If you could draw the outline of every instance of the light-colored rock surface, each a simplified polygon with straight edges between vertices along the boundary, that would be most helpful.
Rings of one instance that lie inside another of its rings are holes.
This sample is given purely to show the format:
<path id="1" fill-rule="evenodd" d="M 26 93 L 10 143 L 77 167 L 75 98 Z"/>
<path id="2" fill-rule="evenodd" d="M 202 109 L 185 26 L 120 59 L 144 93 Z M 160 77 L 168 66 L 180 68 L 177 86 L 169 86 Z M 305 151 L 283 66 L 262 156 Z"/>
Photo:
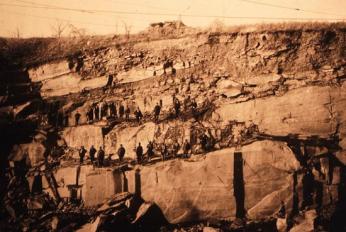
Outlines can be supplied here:
<path id="1" fill-rule="evenodd" d="M 107 170 L 103 169 L 97 169 L 86 174 L 85 193 L 83 200 L 84 200 L 86 206 L 94 206 L 99 204 L 103 202 L 110 197 L 116 193 L 122 192 L 122 184 L 121 173 L 115 172 L 111 169 Z"/>
<path id="2" fill-rule="evenodd" d="M 77 173 L 77 166 L 72 166 L 68 167 L 62 167 L 54 171 L 53 174 L 57 182 L 58 186 L 58 191 L 60 195 L 60 197 L 65 198 L 66 198 L 70 197 L 70 193 L 68 187 L 70 185 L 76 185 Z M 80 175 L 79 173 L 78 183 L 81 187 L 81 188 L 78 192 L 78 197 L 81 197 L 83 200 L 86 196 L 87 189 L 86 186 L 86 175 L 94 169 L 91 165 L 83 165 L 80 169 Z M 50 190 L 49 187 L 48 183 L 44 183 L 46 184 L 43 184 L 43 188 L 48 191 Z"/>
<path id="3" fill-rule="evenodd" d="M 72 127 L 68 127 L 64 129 L 64 130 L 61 134 L 62 137 L 65 141 L 68 146 L 72 148 L 77 148 L 79 149 L 82 145 L 83 146 L 87 149 L 89 149 L 93 144 L 96 149 L 97 149 L 101 146 L 105 145 L 104 144 L 102 130 L 102 128 L 98 126 L 90 125 L 82 125 L 84 126 Z"/>
<path id="4" fill-rule="evenodd" d="M 34 68 L 30 68 L 28 71 L 29 77 L 33 82 L 43 81 L 60 76 L 71 72 L 67 60 L 63 60 L 59 61 L 53 62 L 46 64 Z"/>
<path id="5" fill-rule="evenodd" d="M 165 216 L 171 223 L 175 223 L 187 221 L 194 219 L 221 218 L 230 217 L 234 215 L 235 201 L 233 197 L 233 184 L 232 180 L 233 176 L 233 149 L 228 149 L 208 154 L 206 157 L 200 157 L 198 161 L 192 162 L 181 160 L 174 160 L 156 164 L 152 167 L 143 167 L 140 172 L 141 178 L 141 192 L 144 200 L 156 202 L 163 212 Z M 134 172 L 128 172 L 129 191 L 134 191 Z M 217 200 L 222 198 L 222 203 Z"/>
<path id="6" fill-rule="evenodd" d="M 172 144 L 174 139 L 178 140 L 181 145 L 185 138 L 190 138 L 191 124 L 192 123 L 188 122 L 173 121 L 165 124 L 157 124 L 150 122 L 135 126 L 120 127 L 116 127 L 106 135 L 104 140 L 105 148 L 106 153 L 115 154 L 120 146 L 121 143 L 126 150 L 125 156 L 135 159 L 135 149 L 138 145 L 139 141 L 146 152 L 146 147 L 149 141 L 162 142 L 164 141 L 168 144 Z"/>
<path id="7" fill-rule="evenodd" d="M 273 135 L 279 135 L 298 134 L 302 136 L 307 136 L 318 135 L 322 137 L 326 137 L 335 132 L 337 122 L 332 119 L 327 106 L 330 102 L 330 93 L 341 91 L 343 89 L 326 87 L 307 87 L 291 91 L 280 97 L 274 96 L 258 99 L 236 104 L 226 104 L 217 109 L 213 116 L 215 120 L 220 120 L 225 123 L 231 120 L 242 121 L 251 121 L 259 126 L 261 132 Z"/>
<path id="8" fill-rule="evenodd" d="M 142 197 L 147 201 L 153 201 L 157 203 L 169 221 L 173 223 L 177 223 L 191 220 L 195 217 L 205 220 L 210 219 L 235 217 L 235 200 L 233 194 L 233 157 L 234 149 L 231 148 L 209 153 L 205 156 L 196 157 L 196 161 L 184 160 L 175 160 L 162 162 L 148 166 L 142 167 L 140 171 L 141 179 L 141 189 Z M 284 143 L 279 143 L 268 141 L 262 141 L 243 147 L 245 191 L 245 206 L 251 218 L 261 218 L 275 214 L 279 208 L 281 200 L 288 200 L 292 195 L 292 180 L 290 172 L 297 169 L 299 166 L 292 153 Z M 135 184 L 134 173 L 133 171 L 126 173 L 129 185 L 129 190 L 135 192 L 134 182 Z"/>
<path id="9" fill-rule="evenodd" d="M 243 154 L 244 164 L 245 197 L 245 207 L 248 211 L 249 216 L 252 218 L 262 218 L 266 215 L 274 215 L 279 210 L 281 201 L 288 202 L 292 199 L 293 180 L 291 175 L 293 171 L 298 170 L 300 166 L 293 153 L 284 142 L 263 141 L 259 141 L 244 147 L 242 150 Z"/>
<path id="10" fill-rule="evenodd" d="M 81 76 L 75 73 L 70 73 L 66 74 L 52 78 L 43 82 L 43 85 L 41 89 L 42 95 L 45 98 L 50 97 L 67 95 L 67 94 L 80 92 L 85 89 L 88 90 L 105 86 L 109 77 L 102 77 L 91 79 L 86 80 L 82 80 Z"/>
<path id="11" fill-rule="evenodd" d="M 301 216 L 300 220 L 297 225 L 296 225 L 289 231 L 292 232 L 302 232 L 302 231 L 306 232 L 310 232 L 315 231 L 314 228 L 314 221 L 317 216 L 316 211 L 314 210 L 310 210 L 303 213 L 305 214 Z"/>

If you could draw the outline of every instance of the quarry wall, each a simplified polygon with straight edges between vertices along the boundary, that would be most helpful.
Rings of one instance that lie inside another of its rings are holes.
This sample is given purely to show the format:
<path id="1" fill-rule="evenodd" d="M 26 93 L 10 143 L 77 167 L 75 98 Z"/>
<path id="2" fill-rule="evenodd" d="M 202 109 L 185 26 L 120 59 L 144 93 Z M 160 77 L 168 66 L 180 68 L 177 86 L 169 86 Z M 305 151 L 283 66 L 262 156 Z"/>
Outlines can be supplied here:
<path id="1" fill-rule="evenodd" d="M 84 167 L 89 170 L 81 172 L 82 197 L 87 205 L 99 204 L 105 198 L 122 191 L 136 192 L 135 172 L 139 169 L 141 195 L 145 201 L 154 201 L 160 207 L 168 221 L 176 223 L 198 220 L 228 218 L 235 217 L 237 201 L 233 187 L 236 146 L 241 152 L 240 168 L 244 184 L 244 204 L 248 217 L 256 219 L 274 215 L 283 200 L 289 210 L 293 210 L 298 195 L 298 205 L 303 203 L 303 185 L 304 169 L 311 166 L 315 180 L 323 186 L 322 205 L 338 201 L 341 193 L 338 189 L 345 179 L 346 145 L 346 91 L 345 81 L 346 75 L 345 30 L 293 30 L 285 31 L 242 33 L 209 33 L 174 39 L 166 39 L 107 47 L 30 68 L 25 72 L 31 85 L 40 85 L 35 90 L 43 101 L 49 103 L 59 102 L 57 111 L 67 115 L 69 121 L 58 132 L 56 147 L 75 152 L 83 145 L 88 149 L 93 145 L 97 148 L 103 146 L 107 156 L 113 154 L 110 159 L 117 160 L 116 153 L 121 143 L 126 149 L 126 158 L 136 159 L 135 148 L 140 141 L 144 149 L 149 141 L 171 146 L 175 141 L 181 144 L 187 138 L 192 144 L 193 157 L 186 159 L 176 159 L 145 165 L 131 166 L 134 170 L 128 170 L 114 178 L 113 171 L 93 170 L 89 164 Z M 113 120 L 106 117 L 98 121 L 87 121 L 86 113 L 92 105 L 113 102 L 118 106 L 122 104 L 131 110 L 130 120 Z M 192 114 L 188 104 L 182 104 L 182 114 L 178 117 L 173 116 L 173 96 L 183 103 L 196 99 L 198 116 Z M 199 136 L 204 133 L 214 140 L 212 151 L 206 152 L 201 149 Z M 159 122 L 153 122 L 152 112 L 155 105 L 161 102 L 162 106 Z M 145 118 L 139 123 L 134 120 L 133 112 L 139 106 Z M 68 197 L 66 190 L 67 182 L 74 184 L 75 178 L 65 180 L 62 195 Z M 17 105 L 10 102 L 10 94 L 2 98 L 2 104 Z M 82 117 L 77 125 L 73 119 L 78 112 Z M 64 176 L 69 174 L 61 168 Z M 114 78 L 109 85 L 110 75 Z M 320 163 L 319 169 L 313 163 Z M 127 188 L 123 187 L 126 178 Z M 47 150 L 52 149 L 45 143 Z M 27 119 L 33 116 L 29 112 Z"/>

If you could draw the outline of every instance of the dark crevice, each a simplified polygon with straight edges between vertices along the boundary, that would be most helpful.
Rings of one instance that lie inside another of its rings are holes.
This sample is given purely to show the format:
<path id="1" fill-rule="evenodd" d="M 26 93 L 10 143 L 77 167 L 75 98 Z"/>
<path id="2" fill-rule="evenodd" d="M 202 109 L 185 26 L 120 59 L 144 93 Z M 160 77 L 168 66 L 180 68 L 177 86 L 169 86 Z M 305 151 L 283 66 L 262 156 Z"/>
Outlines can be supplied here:
<path id="1" fill-rule="evenodd" d="M 243 166 L 244 162 L 242 154 L 242 152 L 236 152 L 238 151 L 234 152 L 234 172 L 233 183 L 234 195 L 236 202 L 236 217 L 239 218 L 244 218 L 246 214 L 245 205 L 245 189 L 244 185 Z"/>

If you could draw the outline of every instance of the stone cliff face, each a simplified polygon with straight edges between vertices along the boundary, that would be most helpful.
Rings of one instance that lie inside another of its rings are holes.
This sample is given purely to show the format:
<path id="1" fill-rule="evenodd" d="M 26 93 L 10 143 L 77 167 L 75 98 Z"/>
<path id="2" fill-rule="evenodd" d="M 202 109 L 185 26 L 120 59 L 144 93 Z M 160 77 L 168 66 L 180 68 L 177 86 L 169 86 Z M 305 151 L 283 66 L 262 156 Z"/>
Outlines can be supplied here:
<path id="1" fill-rule="evenodd" d="M 175 142 L 182 144 L 186 138 L 192 143 L 192 157 L 188 159 L 176 159 L 138 167 L 141 178 L 141 194 L 144 200 L 156 202 L 169 222 L 176 223 L 198 220 L 231 218 L 236 216 L 239 205 L 243 204 L 249 218 L 258 219 L 275 215 L 284 200 L 288 211 L 294 211 L 306 201 L 304 193 L 306 187 L 304 170 L 311 169 L 317 186 L 323 185 L 322 190 L 314 190 L 315 195 L 322 194 L 322 199 L 315 198 L 316 205 L 338 204 L 345 201 L 342 196 L 345 192 L 346 137 L 346 46 L 345 29 L 325 30 L 291 30 L 239 33 L 203 33 L 181 36 L 177 38 L 141 41 L 83 51 L 73 56 L 43 64 L 17 73 L 27 77 L 27 85 L 33 86 L 29 96 L 34 92 L 37 97 L 27 97 L 20 101 L 14 100 L 21 92 L 14 88 L 5 96 L 1 98 L 2 112 L 13 117 L 3 122 L 12 125 L 24 120 L 37 122 L 36 128 L 27 131 L 26 136 L 33 137 L 33 144 L 41 139 L 35 139 L 40 129 L 53 134 L 47 143 L 47 134 L 41 143 L 49 153 L 54 148 L 67 156 L 78 157 L 77 150 L 82 144 L 88 149 L 92 144 L 97 148 L 103 146 L 107 154 L 116 154 L 121 143 L 127 151 L 125 157 L 135 159 L 135 147 L 140 142 L 145 149 L 149 141 L 170 146 Z M 89 123 L 86 115 L 91 105 L 113 102 L 127 106 L 130 110 L 132 119 L 134 110 L 139 106 L 144 116 L 141 124 L 131 120 L 105 119 Z M 118 184 L 126 178 L 127 186 L 115 188 L 109 192 L 126 190 L 136 192 L 135 170 L 129 170 L 120 177 Z M 210 138 L 212 148 L 206 153 L 200 146 L 200 135 L 205 134 Z M 161 101 L 162 107 L 159 122 L 153 122 L 152 113 L 154 106 Z M 173 96 L 180 100 L 182 113 L 179 117 L 174 117 Z M 234 188 L 239 178 L 239 171 L 243 182 L 243 195 L 239 198 Z M 107 196 L 92 198 L 92 190 L 87 187 L 83 194 L 98 204 Z M 191 111 L 191 99 L 195 99 L 197 104 L 196 112 Z M 88 175 L 96 175 L 85 171 L 82 183 L 87 185 Z M 3 81 L 9 86 L 19 87 L 20 82 Z M 74 123 L 76 112 L 82 114 L 78 124 Z M 113 84 L 107 86 L 109 75 L 113 75 Z M 62 121 L 59 114 L 68 121 L 63 128 Z M 39 100 L 38 106 L 24 105 L 32 103 Z M 28 143 L 17 140 L 8 144 Z M 236 159 L 237 152 L 242 155 Z"/>

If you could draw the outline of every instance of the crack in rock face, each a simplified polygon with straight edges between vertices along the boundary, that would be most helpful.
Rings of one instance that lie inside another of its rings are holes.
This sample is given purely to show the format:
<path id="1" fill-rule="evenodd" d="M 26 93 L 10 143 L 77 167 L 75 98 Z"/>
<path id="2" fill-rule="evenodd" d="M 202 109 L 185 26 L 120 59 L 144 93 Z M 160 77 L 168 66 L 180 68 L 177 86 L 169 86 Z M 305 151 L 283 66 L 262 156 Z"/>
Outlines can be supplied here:
<path id="1" fill-rule="evenodd" d="M 345 215 L 346 197 L 346 138 L 345 29 L 336 27 L 304 30 L 280 30 L 226 33 L 199 32 L 180 23 L 166 22 L 151 25 L 147 32 L 134 36 L 95 38 L 89 38 L 77 45 L 71 42 L 59 46 L 68 49 L 57 54 L 55 50 L 47 50 L 44 39 L 34 42 L 36 51 L 23 41 L 17 46 L 27 46 L 28 52 L 19 59 L 13 54 L 8 59 L 12 64 L 0 69 L 1 181 L 5 188 L 1 191 L 4 219 L 7 224 L 25 218 L 22 230 L 62 230 L 74 220 L 71 230 L 80 229 L 97 231 L 121 228 L 125 231 L 154 231 L 162 225 L 220 221 L 228 223 L 228 229 L 276 226 L 281 232 L 288 228 L 296 231 L 326 229 L 330 225 L 345 226 L 341 215 Z"/>

